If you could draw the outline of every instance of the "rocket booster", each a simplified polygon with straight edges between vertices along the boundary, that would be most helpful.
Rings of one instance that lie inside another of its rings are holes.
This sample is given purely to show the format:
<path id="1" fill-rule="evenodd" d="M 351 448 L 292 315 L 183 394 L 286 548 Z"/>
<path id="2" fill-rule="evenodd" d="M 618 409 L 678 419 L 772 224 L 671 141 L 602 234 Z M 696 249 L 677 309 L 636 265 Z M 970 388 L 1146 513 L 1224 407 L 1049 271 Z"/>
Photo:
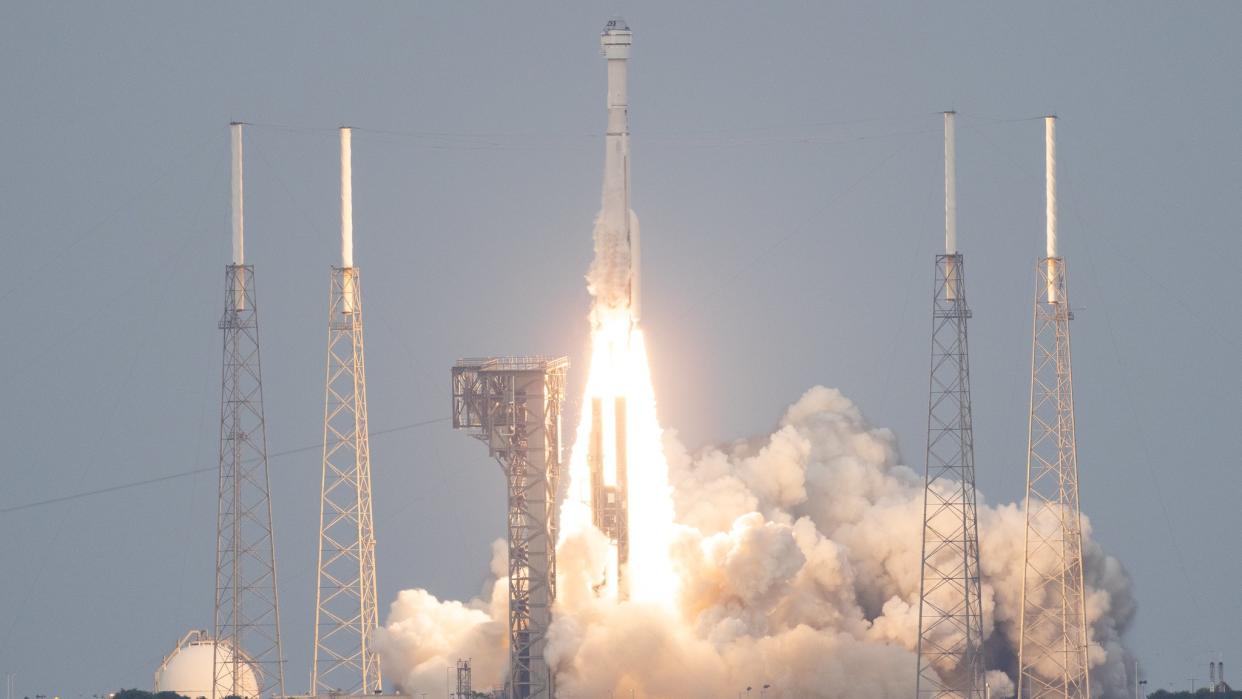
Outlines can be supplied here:
<path id="1" fill-rule="evenodd" d="M 623 18 L 610 19 L 601 35 L 601 53 L 607 60 L 607 103 L 608 119 L 606 137 L 605 170 L 601 216 L 601 222 L 606 229 L 624 238 L 629 254 L 628 296 L 632 320 L 637 323 L 640 312 L 640 248 L 638 221 L 630 206 L 630 181 L 627 76 L 633 34 Z"/>

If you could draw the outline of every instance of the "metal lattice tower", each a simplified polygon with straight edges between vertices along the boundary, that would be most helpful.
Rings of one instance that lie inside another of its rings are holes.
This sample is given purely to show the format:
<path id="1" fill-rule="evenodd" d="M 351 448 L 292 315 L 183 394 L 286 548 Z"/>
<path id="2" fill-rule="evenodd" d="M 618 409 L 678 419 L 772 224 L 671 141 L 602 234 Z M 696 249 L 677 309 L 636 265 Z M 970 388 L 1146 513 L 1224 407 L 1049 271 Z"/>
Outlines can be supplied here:
<path id="1" fill-rule="evenodd" d="M 916 698 L 985 699 L 985 685 L 982 646 L 982 614 L 967 324 L 971 315 L 966 298 L 963 255 L 956 253 L 956 220 L 953 112 L 945 113 L 946 141 L 946 254 L 937 256 L 933 300 L 933 319 L 920 594 L 920 617 Z"/>
<path id="2" fill-rule="evenodd" d="M 283 656 L 280 634 L 279 612 L 258 334 L 258 319 L 253 266 L 244 264 L 242 234 L 241 124 L 233 124 L 233 264 L 226 267 L 225 311 L 219 326 L 224 333 L 218 502 L 213 666 L 213 699 L 229 696 L 257 697 L 269 692 L 284 695 Z M 256 686 L 248 687 L 247 676 L 253 674 Z"/>
<path id="3" fill-rule="evenodd" d="M 455 699 L 473 699 L 474 693 L 472 687 L 472 674 L 471 661 L 468 659 L 458 659 L 456 665 L 456 688 Z"/>
<path id="4" fill-rule="evenodd" d="M 568 359 L 534 358 L 461 359 L 452 369 L 453 427 L 470 430 L 473 436 L 485 442 L 506 476 L 508 491 L 509 672 L 505 695 L 511 699 L 551 699 L 555 696 L 554 677 L 543 655 L 556 592 L 557 497 L 561 470 L 561 418 Z"/>
<path id="5" fill-rule="evenodd" d="M 1019 659 L 1019 699 L 1089 699 L 1088 628 L 1085 606 L 1070 339 L 1070 311 L 1064 259 L 1056 255 L 1055 116 L 1046 120 L 1047 152 L 1047 178 L 1048 256 L 1037 263 L 1034 307 L 1026 506 L 1026 533 Z"/>
<path id="6" fill-rule="evenodd" d="M 313 653 L 310 690 L 315 696 L 335 693 L 372 694 L 382 689 L 382 681 L 378 655 L 371 642 L 378 623 L 376 583 L 376 543 L 373 517 L 360 275 L 352 260 L 352 206 L 349 128 L 341 129 L 342 222 L 342 266 L 332 268 L 330 284 L 318 568 Z"/>
<path id="7" fill-rule="evenodd" d="M 963 257 L 959 254 L 937 256 L 933 328 L 923 531 L 917 697 L 984 699 L 984 681 L 979 556 L 968 351 L 967 320 L 970 316 L 965 295 Z"/>

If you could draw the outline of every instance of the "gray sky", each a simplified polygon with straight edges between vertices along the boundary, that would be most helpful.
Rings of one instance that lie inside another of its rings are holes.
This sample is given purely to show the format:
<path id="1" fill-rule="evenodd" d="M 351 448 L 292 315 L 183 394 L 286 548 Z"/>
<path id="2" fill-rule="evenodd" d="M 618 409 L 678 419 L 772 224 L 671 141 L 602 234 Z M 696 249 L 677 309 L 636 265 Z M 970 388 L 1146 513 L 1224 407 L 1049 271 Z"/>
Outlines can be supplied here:
<path id="1" fill-rule="evenodd" d="M 1233 3 L 624 3 L 620 7 L 636 32 L 631 75 L 634 205 L 644 224 L 644 311 L 662 420 L 693 446 L 767 431 L 787 404 L 816 382 L 844 389 L 876 423 L 898 432 L 907 464 L 922 469 L 932 256 L 942 240 L 941 109 L 959 109 L 959 240 L 969 271 L 978 481 L 989 502 L 1020 500 L 1024 481 L 1033 263 L 1043 249 L 1042 124 L 1025 118 L 1059 113 L 1061 229 L 1076 316 L 1074 340 L 1082 498 L 1098 538 L 1134 575 L 1141 612 L 1127 639 L 1146 666 L 1152 689 L 1205 677 L 1210 652 L 1242 667 L 1239 383 L 1242 185 L 1240 5 Z M 336 125 L 354 124 L 356 259 L 364 274 L 381 608 L 408 586 L 455 598 L 476 594 L 486 575 L 490 541 L 503 535 L 503 481 L 479 444 L 441 423 L 378 435 L 379 431 L 448 415 L 448 368 L 459 355 L 566 352 L 583 368 L 587 299 L 584 283 L 602 164 L 604 68 L 596 37 L 614 4 L 577 2 L 560 8 L 462 3 L 5 3 L 0 6 L 0 237 L 6 257 L 0 377 L 1 508 L 216 465 L 223 269 L 228 256 L 227 122 L 254 121 L 247 133 L 247 259 L 256 264 L 289 690 L 303 691 L 308 673 L 320 457 L 314 446 L 320 436 L 328 269 L 337 251 Z M 150 682 L 151 671 L 184 630 L 212 623 L 215 474 L 209 473 L 0 515 L 0 672 L 17 672 L 17 695 L 75 697 Z"/>

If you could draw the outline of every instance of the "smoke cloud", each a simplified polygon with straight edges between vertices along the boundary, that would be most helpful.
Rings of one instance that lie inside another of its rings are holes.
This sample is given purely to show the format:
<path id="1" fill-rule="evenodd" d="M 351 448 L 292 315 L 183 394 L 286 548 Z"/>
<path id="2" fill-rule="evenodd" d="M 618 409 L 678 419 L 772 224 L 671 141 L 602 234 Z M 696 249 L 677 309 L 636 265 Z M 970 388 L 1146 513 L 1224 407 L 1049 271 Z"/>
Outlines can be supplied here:
<path id="1" fill-rule="evenodd" d="M 715 698 L 769 685 L 766 696 L 775 698 L 874 699 L 912 696 L 916 661 L 923 476 L 902 464 L 892 432 L 869 425 L 856 405 L 835 389 L 814 387 L 790 406 L 772 434 L 690 453 L 670 431 L 663 436 L 678 521 L 672 556 L 682 585 L 676 611 L 599 599 L 589 591 L 607 543 L 595 529 L 561 542 L 559 597 L 546 655 L 558 674 L 558 695 L 563 699 L 626 696 L 673 699 Z M 505 550 L 500 541 L 493 554 L 490 597 L 465 603 L 440 601 L 420 590 L 401 592 L 378 639 L 386 674 L 408 693 L 439 691 L 445 668 L 459 657 L 473 657 L 475 687 L 502 686 L 506 660 Z M 980 498 L 979 521 L 985 644 L 992 696 L 1001 699 L 1014 694 L 1025 521 L 1020 505 L 988 506 Z M 1094 693 L 1107 699 L 1128 697 L 1122 634 L 1136 611 L 1130 580 L 1122 565 L 1093 541 L 1089 522 L 1084 517 L 1084 554 Z"/>
<path id="2" fill-rule="evenodd" d="M 594 258 L 586 276 L 588 291 L 593 298 L 592 308 L 604 311 L 627 307 L 630 302 L 630 290 L 632 266 L 632 252 L 622 216 L 610 216 L 602 211 L 594 225 Z M 639 225 L 635 212 L 629 211 L 629 229 L 636 235 Z"/>

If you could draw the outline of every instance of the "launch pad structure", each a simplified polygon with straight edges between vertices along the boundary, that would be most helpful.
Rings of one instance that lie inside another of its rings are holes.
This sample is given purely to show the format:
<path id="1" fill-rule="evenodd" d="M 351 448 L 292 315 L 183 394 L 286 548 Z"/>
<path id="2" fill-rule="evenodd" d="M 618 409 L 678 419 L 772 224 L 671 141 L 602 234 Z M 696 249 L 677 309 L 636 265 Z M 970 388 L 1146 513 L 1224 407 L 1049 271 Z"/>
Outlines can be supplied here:
<path id="1" fill-rule="evenodd" d="M 967 324 L 971 314 L 967 303 L 963 256 L 957 251 L 954 114 L 948 111 L 945 116 L 945 220 L 946 254 L 936 256 L 923 528 L 916 699 L 986 699 L 982 646 L 983 632 L 973 433 Z"/>
<path id="2" fill-rule="evenodd" d="M 474 699 L 473 695 L 472 680 L 472 668 L 470 659 L 458 659 L 456 663 L 456 691 L 454 695 L 454 699 Z"/>
<path id="3" fill-rule="evenodd" d="M 253 266 L 244 263 L 242 191 L 242 124 L 231 124 L 233 260 L 226 268 L 225 310 L 218 327 L 223 331 L 223 347 L 216 554 L 216 582 L 213 629 L 213 699 L 236 695 L 248 699 L 272 693 L 284 695 L 283 656 L 281 641 L 258 329 L 258 319 Z M 252 674 L 254 686 L 246 686 Z"/>
<path id="4" fill-rule="evenodd" d="M 568 358 L 504 357 L 460 360 L 451 368 L 453 428 L 466 430 L 488 446 L 489 455 L 498 460 L 507 482 L 509 625 L 509 674 L 505 689 L 507 699 L 551 699 L 555 696 L 554 679 L 544 654 L 556 591 L 557 502 L 561 471 L 561 418 Z"/>
<path id="5" fill-rule="evenodd" d="M 1047 256 L 1037 262 L 1033 325 L 1027 473 L 1025 555 L 1022 596 L 1018 699 L 1089 699 L 1088 625 L 1085 606 L 1079 490 L 1071 365 L 1070 322 L 1073 318 L 1068 297 L 1064 258 L 1057 253 L 1055 117 L 1046 117 Z"/>
<path id="6" fill-rule="evenodd" d="M 373 517 L 360 272 L 353 262 L 351 130 L 343 127 L 340 131 L 341 151 L 341 266 L 331 268 L 330 282 L 317 585 L 310 691 L 313 696 L 340 693 L 371 695 L 383 689 L 379 657 L 372 642 L 378 623 L 376 583 L 376 542 Z"/>

